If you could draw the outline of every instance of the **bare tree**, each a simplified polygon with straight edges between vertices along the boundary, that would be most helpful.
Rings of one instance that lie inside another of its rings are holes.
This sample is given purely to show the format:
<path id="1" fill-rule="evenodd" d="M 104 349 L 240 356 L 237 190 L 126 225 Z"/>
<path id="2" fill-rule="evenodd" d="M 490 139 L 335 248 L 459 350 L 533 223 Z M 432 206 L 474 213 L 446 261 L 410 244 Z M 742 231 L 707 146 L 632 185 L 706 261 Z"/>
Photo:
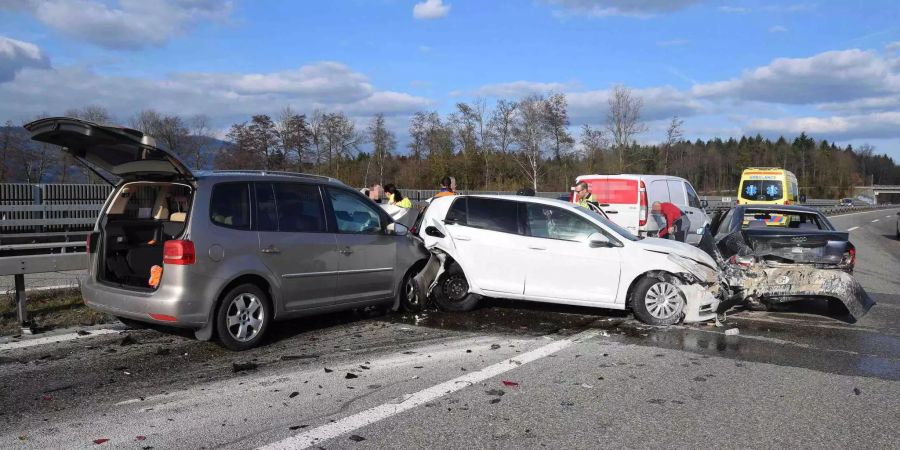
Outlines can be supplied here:
<path id="1" fill-rule="evenodd" d="M 621 85 L 616 85 L 608 97 L 609 112 L 608 110 L 606 127 L 612 137 L 618 162 L 618 170 L 626 170 L 625 155 L 627 147 L 634 142 L 635 136 L 646 131 L 646 125 L 640 122 L 640 115 L 644 100 L 633 95 L 631 89 Z"/>
<path id="2" fill-rule="evenodd" d="M 384 185 L 384 172 L 386 160 L 396 148 L 397 143 L 394 133 L 386 127 L 384 115 L 380 113 L 374 116 L 371 121 L 368 128 L 368 138 L 373 146 L 373 154 L 372 156 L 378 165 L 378 183 Z M 367 186 L 369 180 L 365 180 Z"/>
<path id="3" fill-rule="evenodd" d="M 538 189 L 538 184 L 543 173 L 544 156 L 548 138 L 547 127 L 545 121 L 545 99 L 541 96 L 534 95 L 522 99 L 518 104 L 516 120 L 514 124 L 513 133 L 515 140 L 518 145 L 518 151 L 515 156 L 520 169 L 535 191 Z"/>
<path id="4" fill-rule="evenodd" d="M 591 172 L 598 172 L 604 161 L 604 154 L 609 145 L 609 141 L 600 129 L 594 128 L 587 124 L 582 126 L 581 138 L 580 140 L 583 156 L 588 162 L 588 167 Z"/>
<path id="5" fill-rule="evenodd" d="M 314 155 L 310 155 L 311 132 L 305 115 L 296 113 L 291 107 L 286 107 L 280 112 L 276 126 L 281 141 L 281 145 L 289 159 L 293 158 L 297 172 L 303 172 L 303 163 L 307 163 L 314 159 Z"/>
<path id="6" fill-rule="evenodd" d="M 667 128 L 666 135 L 666 140 L 664 144 L 664 156 L 663 173 L 668 173 L 668 169 L 669 153 L 673 146 L 683 138 L 682 126 L 684 122 L 676 115 L 672 117 L 672 118 Z"/>
<path id="7" fill-rule="evenodd" d="M 544 103 L 545 124 L 548 133 L 553 140 L 553 157 L 558 163 L 575 141 L 568 132 L 569 120 L 567 110 L 567 101 L 563 94 L 556 93 L 550 95 Z"/>
<path id="8" fill-rule="evenodd" d="M 341 164 L 342 160 L 353 158 L 358 151 L 360 145 L 364 140 L 364 136 L 357 132 L 354 122 L 342 112 L 330 113 L 324 115 L 322 135 L 328 161 L 329 174 L 332 176 L 340 176 Z"/>
<path id="9" fill-rule="evenodd" d="M 202 114 L 198 114 L 189 118 L 187 123 L 188 131 L 188 137 L 184 154 L 188 159 L 188 163 L 198 169 L 205 168 L 207 161 L 207 157 L 213 137 L 213 133 L 208 115 Z"/>

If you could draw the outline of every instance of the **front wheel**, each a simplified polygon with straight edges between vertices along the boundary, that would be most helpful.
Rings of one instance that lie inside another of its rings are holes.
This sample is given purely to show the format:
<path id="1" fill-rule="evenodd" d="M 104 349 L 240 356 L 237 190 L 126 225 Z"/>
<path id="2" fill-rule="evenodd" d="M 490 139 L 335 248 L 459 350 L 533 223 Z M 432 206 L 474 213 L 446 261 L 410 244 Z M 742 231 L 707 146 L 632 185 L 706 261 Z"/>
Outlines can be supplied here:
<path id="1" fill-rule="evenodd" d="M 461 268 L 458 264 L 453 263 L 446 272 L 442 274 L 437 284 L 434 289 L 434 299 L 440 308 L 446 311 L 459 312 L 469 311 L 475 308 L 481 298 L 476 294 L 469 293 L 469 285 L 466 277 Z"/>
<path id="2" fill-rule="evenodd" d="M 216 317 L 216 332 L 221 344 L 230 350 L 241 351 L 256 347 L 261 342 L 272 319 L 272 313 L 268 296 L 264 291 L 254 284 L 242 284 L 232 289 L 225 294 L 219 306 Z"/>
<path id="3" fill-rule="evenodd" d="M 420 291 L 414 279 L 424 267 L 424 264 L 416 264 L 410 269 L 404 277 L 399 288 L 398 294 L 399 298 L 399 306 L 402 311 L 416 313 L 420 312 L 424 309 L 426 301 L 425 294 Z"/>
<path id="4" fill-rule="evenodd" d="M 683 318 L 683 311 L 685 304 L 685 298 L 679 287 L 667 279 L 661 279 L 654 277 L 645 277 L 637 283 L 632 302 L 632 308 L 636 318 L 646 324 L 662 326 L 675 324 Z"/>

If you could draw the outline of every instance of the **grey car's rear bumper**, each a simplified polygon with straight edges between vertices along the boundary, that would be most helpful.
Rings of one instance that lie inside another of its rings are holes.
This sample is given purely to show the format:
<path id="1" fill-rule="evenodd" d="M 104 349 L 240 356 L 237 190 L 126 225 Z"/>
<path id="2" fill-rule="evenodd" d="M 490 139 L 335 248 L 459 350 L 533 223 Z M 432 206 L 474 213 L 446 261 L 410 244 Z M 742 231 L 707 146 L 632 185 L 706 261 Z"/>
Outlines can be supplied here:
<path id="1" fill-rule="evenodd" d="M 171 283 L 162 285 L 155 291 L 139 291 L 120 288 L 98 282 L 89 275 L 84 275 L 78 278 L 82 294 L 86 305 L 98 311 L 135 320 L 189 328 L 199 328 L 205 325 L 209 316 L 209 299 L 203 298 L 203 294 L 191 292 L 182 285 Z"/>

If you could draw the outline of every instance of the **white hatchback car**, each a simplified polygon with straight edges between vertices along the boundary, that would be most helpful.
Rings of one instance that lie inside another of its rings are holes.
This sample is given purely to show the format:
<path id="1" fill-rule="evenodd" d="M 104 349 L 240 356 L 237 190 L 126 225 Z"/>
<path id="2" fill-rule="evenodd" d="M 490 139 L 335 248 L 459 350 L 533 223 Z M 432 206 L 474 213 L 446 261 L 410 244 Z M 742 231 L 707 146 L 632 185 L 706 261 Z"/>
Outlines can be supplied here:
<path id="1" fill-rule="evenodd" d="M 714 319 L 719 302 L 719 271 L 712 257 L 695 247 L 676 241 L 653 238 L 641 239 L 596 213 L 563 201 L 533 197 L 511 196 L 459 196 L 435 198 L 413 228 L 433 255 L 429 265 L 416 278 L 420 289 L 433 295 L 439 306 L 446 310 L 463 311 L 474 308 L 481 296 L 617 309 L 631 308 L 638 319 L 648 324 L 665 325 Z"/>

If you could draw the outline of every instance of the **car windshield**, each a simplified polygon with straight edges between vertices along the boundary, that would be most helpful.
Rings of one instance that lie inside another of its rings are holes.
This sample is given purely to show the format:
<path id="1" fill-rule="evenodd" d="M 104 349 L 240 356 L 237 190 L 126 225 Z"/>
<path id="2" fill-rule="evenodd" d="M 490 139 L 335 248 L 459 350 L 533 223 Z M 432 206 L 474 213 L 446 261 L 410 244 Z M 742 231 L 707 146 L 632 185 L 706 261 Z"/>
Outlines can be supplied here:
<path id="1" fill-rule="evenodd" d="M 631 233 L 627 230 L 611 221 L 594 211 L 590 210 L 583 210 L 582 211 L 587 213 L 590 216 L 604 225 L 623 238 L 632 241 L 636 241 L 640 239 Z"/>
<path id="2" fill-rule="evenodd" d="M 778 180 L 745 180 L 741 188 L 741 198 L 748 200 L 763 201 L 773 201 L 783 199 L 783 189 L 782 182 Z"/>

